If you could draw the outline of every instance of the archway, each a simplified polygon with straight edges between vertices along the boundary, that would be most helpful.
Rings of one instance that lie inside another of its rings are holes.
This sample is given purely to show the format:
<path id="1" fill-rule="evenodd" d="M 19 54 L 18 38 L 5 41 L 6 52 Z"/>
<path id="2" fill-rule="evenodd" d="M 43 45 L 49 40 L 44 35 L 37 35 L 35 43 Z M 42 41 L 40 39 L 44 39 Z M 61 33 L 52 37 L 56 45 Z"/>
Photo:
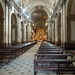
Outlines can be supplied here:
<path id="1" fill-rule="evenodd" d="M 17 43 L 17 22 L 16 15 L 13 13 L 11 17 L 11 41 L 12 45 L 18 44 Z"/>
<path id="2" fill-rule="evenodd" d="M 1 3 L 0 4 L 0 47 L 3 47 L 3 22 L 4 14 L 3 9 Z"/>
<path id="3" fill-rule="evenodd" d="M 24 29 L 23 22 L 21 22 L 21 41 L 23 44 L 24 40 Z"/>

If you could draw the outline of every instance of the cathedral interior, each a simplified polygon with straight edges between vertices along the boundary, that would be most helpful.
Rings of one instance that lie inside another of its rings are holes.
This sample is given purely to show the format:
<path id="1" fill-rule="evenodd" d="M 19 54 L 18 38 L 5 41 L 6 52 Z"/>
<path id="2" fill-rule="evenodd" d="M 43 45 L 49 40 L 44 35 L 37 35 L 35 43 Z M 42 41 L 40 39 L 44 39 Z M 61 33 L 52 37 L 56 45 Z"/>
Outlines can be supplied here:
<path id="1" fill-rule="evenodd" d="M 75 10 L 74 8 L 75 4 L 75 0 L 0 0 L 0 75 L 75 75 Z M 42 71 L 42 73 L 40 72 L 39 74 L 39 71 Z M 63 64 L 63 68 L 62 66 Z"/>

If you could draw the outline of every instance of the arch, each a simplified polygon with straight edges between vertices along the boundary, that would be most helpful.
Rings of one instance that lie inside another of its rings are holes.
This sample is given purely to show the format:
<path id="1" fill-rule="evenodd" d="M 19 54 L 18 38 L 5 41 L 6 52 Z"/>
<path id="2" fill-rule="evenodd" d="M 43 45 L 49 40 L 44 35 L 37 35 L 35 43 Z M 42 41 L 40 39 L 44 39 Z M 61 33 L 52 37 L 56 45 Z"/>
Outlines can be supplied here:
<path id="1" fill-rule="evenodd" d="M 36 4 L 37 5 L 41 4 L 39 3 L 38 4 L 39 0 L 34 1 L 36 0 L 31 0 L 27 2 L 26 5 L 26 6 L 30 5 L 31 6 Z M 43 3 L 42 4 L 47 4 L 47 7 L 52 8 L 52 4 L 51 1 L 43 0 L 41 0 L 39 1 Z"/>
<path id="2" fill-rule="evenodd" d="M 47 19 L 49 19 L 50 14 L 51 10 L 50 12 L 48 8 L 47 10 L 47 8 L 43 6 L 43 10 L 47 13 L 48 17 Z M 31 18 L 33 12 L 35 11 L 35 7 L 32 7 L 30 11 L 29 12 Z"/>
<path id="3" fill-rule="evenodd" d="M 16 15 L 13 13 L 12 12 L 11 19 L 12 21 L 11 22 L 12 26 L 16 24 L 17 24 L 17 22 Z"/>
<path id="4" fill-rule="evenodd" d="M 46 10 L 45 12 L 41 7 L 41 9 L 37 9 L 33 12 L 31 17 L 34 22 L 36 23 L 40 21 L 46 23 L 46 21 L 48 17 L 47 12 L 46 14 Z M 43 16 L 42 17 L 42 15 L 43 15 Z"/>
<path id="5" fill-rule="evenodd" d="M 0 47 L 3 47 L 3 22 L 4 14 L 2 4 L 0 2 Z"/>
<path id="6" fill-rule="evenodd" d="M 50 16 L 51 10 L 52 9 L 52 5 L 50 1 L 42 0 L 39 1 L 41 2 L 37 1 L 39 0 L 35 1 L 34 0 L 28 3 L 26 3 L 26 7 L 27 5 L 28 7 L 27 6 L 28 12 L 30 15 L 31 16 L 37 6 L 42 6 L 43 8 L 47 13 L 47 15 Z M 47 6 L 46 4 L 47 2 Z M 48 18 L 49 18 L 50 17 L 48 17 Z"/>
<path id="7" fill-rule="evenodd" d="M 15 14 L 13 13 L 11 16 L 11 41 L 12 45 L 16 44 L 17 42 L 17 19 Z"/>

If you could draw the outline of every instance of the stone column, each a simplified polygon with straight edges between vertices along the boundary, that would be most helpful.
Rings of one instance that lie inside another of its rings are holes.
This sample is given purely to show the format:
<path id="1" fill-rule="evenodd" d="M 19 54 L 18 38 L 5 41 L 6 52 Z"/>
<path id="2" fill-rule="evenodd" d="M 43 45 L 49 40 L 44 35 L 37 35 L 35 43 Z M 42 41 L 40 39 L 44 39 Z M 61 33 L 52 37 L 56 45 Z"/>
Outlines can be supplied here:
<path id="1" fill-rule="evenodd" d="M 26 42 L 28 42 L 28 23 L 26 26 Z"/>
<path id="2" fill-rule="evenodd" d="M 27 24 L 24 23 L 24 42 L 26 42 L 26 28 Z"/>
<path id="3" fill-rule="evenodd" d="M 50 22 L 48 22 L 48 40 L 51 44 L 52 40 L 52 30 Z"/>
<path id="4" fill-rule="evenodd" d="M 5 11 L 6 9 L 5 13 L 6 11 L 5 16 L 6 16 L 5 19 L 5 46 L 8 47 L 8 5 L 6 3 L 6 7 Z"/>
<path id="5" fill-rule="evenodd" d="M 62 26 L 63 30 L 63 46 L 65 49 L 67 41 L 67 37 L 66 32 L 67 32 L 66 25 L 66 4 L 63 4 L 63 28 Z"/>
<path id="6" fill-rule="evenodd" d="M 52 44 L 52 25 L 50 23 L 50 41 Z"/>
<path id="7" fill-rule="evenodd" d="M 61 47 L 63 47 L 63 43 L 64 39 L 63 34 L 63 9 L 61 9 Z"/>
<path id="8" fill-rule="evenodd" d="M 21 44 L 21 20 L 18 16 L 17 19 L 17 44 Z"/>
<path id="9" fill-rule="evenodd" d="M 5 33 L 6 35 L 5 30 L 6 30 L 5 27 L 5 19 L 3 17 L 2 21 L 3 25 L 3 41 L 2 39 L 3 43 L 1 46 L 5 47 L 6 46 L 5 42 L 6 40 Z"/>
<path id="10" fill-rule="evenodd" d="M 52 25 L 52 43 L 55 44 L 55 24 L 53 20 Z"/>
<path id="11" fill-rule="evenodd" d="M 55 21 L 55 45 L 58 45 L 58 16 L 56 16 Z"/>
<path id="12" fill-rule="evenodd" d="M 31 22 L 29 22 L 28 29 L 28 41 L 31 41 Z"/>
<path id="13" fill-rule="evenodd" d="M 60 21 L 61 17 L 60 19 L 61 16 L 59 12 L 58 12 L 57 16 L 55 20 L 55 44 L 59 46 L 60 45 L 61 45 L 60 32 L 60 25 L 61 27 L 60 23 L 61 25 Z"/>
<path id="14" fill-rule="evenodd" d="M 9 19 L 8 17 L 8 24 L 9 22 L 8 27 L 8 43 L 10 47 L 11 45 L 11 6 L 10 4 L 8 11 L 8 15 Z"/>
<path id="15" fill-rule="evenodd" d="M 48 41 L 50 41 L 50 22 L 48 22 Z"/>
<path id="16" fill-rule="evenodd" d="M 55 44 L 59 46 L 61 42 L 60 41 L 60 21 L 59 23 L 60 19 L 59 21 L 60 16 L 59 18 L 60 14 L 58 13 L 55 20 Z"/>

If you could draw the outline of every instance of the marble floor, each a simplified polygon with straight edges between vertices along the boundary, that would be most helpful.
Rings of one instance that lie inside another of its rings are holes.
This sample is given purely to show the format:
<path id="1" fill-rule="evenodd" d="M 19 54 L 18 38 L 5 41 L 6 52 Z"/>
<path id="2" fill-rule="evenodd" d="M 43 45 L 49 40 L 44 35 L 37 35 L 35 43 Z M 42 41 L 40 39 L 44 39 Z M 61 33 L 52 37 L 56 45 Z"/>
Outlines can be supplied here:
<path id="1" fill-rule="evenodd" d="M 0 75 L 34 75 L 34 61 L 33 63 L 34 57 L 34 53 L 35 55 L 40 45 L 40 43 L 39 43 L 37 44 L 33 47 L 23 54 L 19 56 L 19 57 L 12 61 L 7 65 L 6 65 L 1 68 L 0 69 Z M 39 73 L 39 74 L 36 75 L 57 75 L 55 74 L 46 74 Z M 75 74 L 61 74 L 64 75 L 75 75 Z"/>

